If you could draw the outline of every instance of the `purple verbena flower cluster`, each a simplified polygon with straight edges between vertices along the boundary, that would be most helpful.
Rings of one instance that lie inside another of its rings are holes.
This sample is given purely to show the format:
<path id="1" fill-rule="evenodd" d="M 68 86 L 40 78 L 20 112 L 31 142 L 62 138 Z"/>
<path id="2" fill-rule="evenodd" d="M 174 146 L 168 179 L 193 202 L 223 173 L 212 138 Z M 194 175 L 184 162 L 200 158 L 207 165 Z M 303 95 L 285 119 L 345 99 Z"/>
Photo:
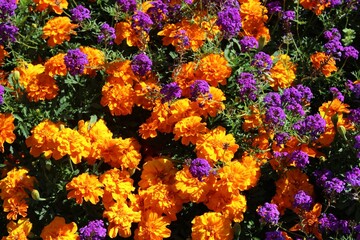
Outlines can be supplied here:
<path id="1" fill-rule="evenodd" d="M 241 47 L 241 51 L 244 52 L 246 52 L 250 50 L 251 49 L 257 49 L 259 45 L 257 39 L 251 36 L 244 36 L 239 42 Z"/>
<path id="2" fill-rule="evenodd" d="M 344 234 L 349 234 L 350 232 L 349 222 L 346 220 L 337 219 L 337 217 L 331 213 L 322 213 L 320 217 L 319 216 L 320 230 L 330 232 L 341 232 Z"/>
<path id="3" fill-rule="evenodd" d="M 240 88 L 240 98 L 243 100 L 247 99 L 247 98 L 253 101 L 255 101 L 257 98 L 257 92 L 256 81 L 253 74 L 245 72 L 244 72 L 240 74 L 237 79 L 237 82 Z"/>
<path id="4" fill-rule="evenodd" d="M 270 107 L 266 110 L 265 117 L 266 122 L 272 126 L 282 126 L 285 124 L 286 116 L 286 115 L 282 108 L 278 107 Z"/>
<path id="5" fill-rule="evenodd" d="M 140 31 L 142 30 L 148 33 L 150 31 L 151 27 L 153 24 L 153 22 L 148 14 L 145 13 L 140 11 L 136 11 L 134 15 L 132 17 L 132 25 L 131 23 L 132 28 L 136 30 L 136 31 Z"/>
<path id="6" fill-rule="evenodd" d="M 117 3 L 120 7 L 123 12 L 127 12 L 129 11 L 134 12 L 136 9 L 136 0 L 118 0 L 116 1 Z"/>
<path id="7" fill-rule="evenodd" d="M 266 6 L 268 10 L 268 12 L 270 15 L 273 14 L 278 13 L 282 11 L 281 2 L 279 1 L 270 1 L 268 2 L 267 2 Z"/>
<path id="8" fill-rule="evenodd" d="M 273 62 L 270 56 L 270 55 L 267 54 L 263 52 L 258 52 L 254 57 L 254 58 L 251 64 L 252 65 L 257 68 L 261 71 L 269 71 L 271 68 L 273 64 Z"/>
<path id="9" fill-rule="evenodd" d="M 72 21 L 80 23 L 81 22 L 87 19 L 89 19 L 91 18 L 91 14 L 90 10 L 81 5 L 77 5 L 76 7 L 70 10 L 71 17 Z"/>
<path id="10" fill-rule="evenodd" d="M 281 231 L 272 231 L 270 232 L 266 232 L 265 235 L 265 240 L 286 240 L 286 239 Z"/>
<path id="11" fill-rule="evenodd" d="M 360 160 L 360 134 L 356 136 L 355 135 L 354 140 L 355 142 L 354 147 L 357 151 L 358 150 L 357 156 Z"/>
<path id="12" fill-rule="evenodd" d="M 329 89 L 332 94 L 333 94 L 333 98 L 336 99 L 340 100 L 342 102 L 344 101 L 344 97 L 342 93 L 335 87 L 332 87 Z"/>
<path id="13" fill-rule="evenodd" d="M 152 67 L 152 62 L 150 58 L 144 53 L 139 53 L 141 54 L 136 55 L 131 62 L 131 68 L 134 73 L 141 76 L 147 75 L 145 74 L 150 71 Z"/>
<path id="14" fill-rule="evenodd" d="M 348 170 L 345 174 L 345 182 L 352 186 L 353 187 L 360 187 L 360 169 L 359 167 L 355 167 L 349 171 Z"/>
<path id="15" fill-rule="evenodd" d="M 210 172 L 211 168 L 212 169 L 210 165 L 206 159 L 199 158 L 195 158 L 197 159 L 192 160 L 190 165 L 189 170 L 193 177 L 198 178 L 199 181 L 202 181 L 204 176 L 209 176 Z"/>
<path id="16" fill-rule="evenodd" d="M 341 193 L 345 188 L 345 182 L 336 177 L 333 177 L 333 175 L 331 171 L 327 169 L 322 169 L 324 170 L 317 170 L 313 173 L 316 179 L 316 184 L 319 186 L 324 188 L 324 193 L 328 195 L 334 194 L 337 193 Z"/>
<path id="17" fill-rule="evenodd" d="M 308 154 L 300 150 L 295 150 L 295 151 L 291 153 L 290 157 L 290 161 L 295 164 L 295 166 L 299 168 L 303 168 L 307 166 L 309 163 L 309 158 Z"/>
<path id="18" fill-rule="evenodd" d="M 285 144 L 290 138 L 290 135 L 286 132 L 279 132 L 275 134 L 274 139 L 276 141 L 277 145 L 281 144 Z"/>
<path id="19" fill-rule="evenodd" d="M 311 209 L 313 202 L 313 201 L 312 197 L 305 192 L 306 191 L 300 190 L 296 195 L 295 193 L 294 199 L 293 206 L 296 207 L 300 208 L 306 211 L 308 211 Z"/>
<path id="20" fill-rule="evenodd" d="M 355 97 L 355 98 L 359 99 L 360 97 L 360 83 L 356 84 L 349 80 L 346 83 L 346 87 L 351 91 L 354 93 Z"/>
<path id="21" fill-rule="evenodd" d="M 115 38 L 116 38 L 115 29 L 108 24 L 107 23 L 103 23 L 100 28 L 101 29 L 101 33 L 98 36 L 97 40 L 100 44 L 100 42 L 104 42 L 110 45 L 112 45 Z"/>
<path id="22" fill-rule="evenodd" d="M 4 98 L 3 97 L 5 90 L 5 89 L 1 84 L 0 86 L 0 105 L 4 103 Z"/>
<path id="23" fill-rule="evenodd" d="M 257 209 L 257 212 L 264 222 L 271 224 L 277 224 L 280 218 L 280 213 L 276 204 L 268 203 L 266 202 L 265 204 Z"/>
<path id="24" fill-rule="evenodd" d="M 163 103 L 167 102 L 180 98 L 182 94 L 182 91 L 178 84 L 175 82 L 171 82 L 171 83 L 164 85 L 160 91 L 161 94 L 163 95 L 162 100 Z"/>
<path id="25" fill-rule="evenodd" d="M 64 61 L 67 68 L 67 69 L 71 75 L 75 75 L 82 74 L 84 71 L 85 65 L 88 64 L 87 54 L 83 53 L 80 49 L 76 48 L 78 49 L 70 49 L 64 57 Z"/>
<path id="26" fill-rule="evenodd" d="M 15 9 L 16 11 L 17 5 L 16 0 L 0 0 L 0 19 L 5 20 L 9 17 L 13 16 L 15 13 Z"/>
<path id="27" fill-rule="evenodd" d="M 241 22 L 241 18 L 239 10 L 239 8 L 234 7 L 230 6 L 226 6 L 222 11 L 218 12 L 218 19 L 216 23 L 220 27 L 224 34 L 224 37 L 228 39 L 233 37 L 237 35 L 240 31 L 242 25 Z"/>
<path id="28" fill-rule="evenodd" d="M 0 45 L 5 45 L 9 43 L 17 41 L 16 40 L 16 35 L 17 35 L 19 30 L 13 23 L 9 22 L 2 22 L 4 23 L 0 23 Z"/>
<path id="29" fill-rule="evenodd" d="M 150 16 L 151 20 L 155 23 L 158 28 L 162 28 L 163 24 L 163 22 L 167 16 L 168 12 L 168 5 L 159 0 L 157 0 L 151 2 L 152 7 L 151 7 L 147 10 L 147 14 Z"/>
<path id="30" fill-rule="evenodd" d="M 355 108 L 357 109 L 352 109 L 351 108 L 350 113 L 348 117 L 349 120 L 356 124 L 360 124 L 360 108 Z"/>
<path id="31" fill-rule="evenodd" d="M 92 240 L 102 240 L 106 239 L 107 230 L 106 229 L 104 226 L 104 224 L 103 220 L 95 220 L 91 221 L 85 226 L 79 229 L 80 237 L 80 239 L 83 240 L 91 239 Z"/>
<path id="32" fill-rule="evenodd" d="M 309 136 L 311 141 L 312 140 L 316 140 L 321 134 L 325 132 L 326 122 L 320 115 L 321 114 L 317 114 L 313 115 L 309 115 L 304 119 L 299 121 L 294 124 L 293 125 L 293 129 L 301 136 Z"/>
<path id="33" fill-rule="evenodd" d="M 195 80 L 190 86 L 190 90 L 191 100 L 197 100 L 195 99 L 199 96 L 206 96 L 206 94 L 208 98 L 211 98 L 211 94 L 209 94 L 210 86 L 205 80 Z"/>
<path id="34" fill-rule="evenodd" d="M 329 41 L 323 45 L 326 50 L 326 53 L 333 56 L 335 59 L 339 59 L 341 57 L 358 59 L 359 52 L 352 46 L 346 46 L 345 48 L 341 42 L 341 35 L 338 29 L 337 28 L 333 28 L 324 32 L 324 38 Z"/>

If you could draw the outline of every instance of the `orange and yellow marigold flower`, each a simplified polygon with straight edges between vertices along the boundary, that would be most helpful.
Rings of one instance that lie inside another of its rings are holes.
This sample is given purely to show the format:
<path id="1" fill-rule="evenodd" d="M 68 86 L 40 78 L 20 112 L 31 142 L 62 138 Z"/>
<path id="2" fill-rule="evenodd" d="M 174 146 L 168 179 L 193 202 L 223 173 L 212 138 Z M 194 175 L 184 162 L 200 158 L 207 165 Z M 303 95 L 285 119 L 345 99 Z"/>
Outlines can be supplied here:
<path id="1" fill-rule="evenodd" d="M 331 76 L 332 72 L 336 72 L 337 70 L 335 59 L 332 57 L 323 52 L 316 52 L 310 56 L 310 58 L 312 65 L 317 71 L 321 71 L 323 73 L 325 77 L 327 77 Z"/>
<path id="2" fill-rule="evenodd" d="M 277 91 L 279 87 L 280 88 L 283 89 L 287 88 L 291 86 L 296 77 L 296 66 L 292 63 L 290 58 L 287 54 L 282 54 L 276 57 L 272 57 L 273 60 L 276 60 L 274 65 L 270 70 L 270 74 L 272 79 L 269 83 L 272 88 Z"/>
<path id="3" fill-rule="evenodd" d="M 16 136 L 13 131 L 14 131 L 15 127 L 14 122 L 15 119 L 13 115 L 11 114 L 5 113 L 0 113 L 0 151 L 3 152 L 4 152 L 4 144 L 5 142 L 10 144 L 14 142 L 16 138 Z"/>
<path id="4" fill-rule="evenodd" d="M 50 47 L 53 47 L 57 45 L 61 44 L 65 41 L 69 41 L 70 39 L 70 35 L 73 34 L 77 35 L 74 29 L 79 26 L 76 24 L 72 24 L 70 18 L 66 17 L 54 17 L 47 22 L 43 28 L 43 33 L 42 38 L 44 39 L 48 39 L 47 42 Z"/>
<path id="5" fill-rule="evenodd" d="M 36 5 L 36 10 L 40 11 L 44 11 L 45 9 L 49 8 L 55 12 L 55 13 L 60 15 L 61 14 L 63 13 L 63 9 L 67 9 L 68 5 L 68 4 L 67 0 L 33 0 Z"/>
<path id="6" fill-rule="evenodd" d="M 66 223 L 64 218 L 56 216 L 49 224 L 44 227 L 41 233 L 40 237 L 44 240 L 64 239 L 79 240 L 80 238 L 78 234 L 77 233 L 78 228 L 75 222 L 67 223 L 69 224 Z"/>
<path id="7" fill-rule="evenodd" d="M 9 235 L 7 236 L 2 237 L 2 239 L 0 240 L 16 240 L 14 239 L 23 240 L 28 239 L 28 236 L 32 228 L 32 224 L 28 218 L 21 218 L 16 222 L 12 221 L 8 223 L 6 227 Z"/>
<path id="8" fill-rule="evenodd" d="M 139 223 L 138 227 L 135 231 L 135 234 L 134 239 L 137 240 L 162 240 L 162 239 L 170 237 L 171 233 L 170 228 L 169 230 L 166 226 L 170 225 L 171 221 L 170 219 L 155 212 L 149 210 L 142 213 L 142 218 L 140 222 Z"/>
<path id="9" fill-rule="evenodd" d="M 182 144 L 187 145 L 191 144 L 195 144 L 198 138 L 201 134 L 205 134 L 208 130 L 206 127 L 206 123 L 202 123 L 202 118 L 198 116 L 191 116 L 181 120 L 175 124 L 173 132 L 175 134 L 174 139 L 177 140 L 181 139 Z"/>

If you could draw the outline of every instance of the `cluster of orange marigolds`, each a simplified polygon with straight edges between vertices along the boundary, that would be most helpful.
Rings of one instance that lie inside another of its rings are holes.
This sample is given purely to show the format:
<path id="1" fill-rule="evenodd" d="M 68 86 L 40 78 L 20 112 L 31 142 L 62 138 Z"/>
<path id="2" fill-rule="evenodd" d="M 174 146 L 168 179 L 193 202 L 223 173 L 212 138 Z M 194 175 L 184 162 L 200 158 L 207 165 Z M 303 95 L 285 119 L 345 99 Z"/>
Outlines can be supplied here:
<path id="1" fill-rule="evenodd" d="M 113 168 L 97 176 L 85 172 L 75 177 L 66 185 L 67 197 L 82 205 L 83 201 L 104 205 L 103 217 L 108 221 L 108 236 L 112 238 L 117 236 L 128 237 L 132 235 L 131 229 L 132 223 L 139 223 L 134 235 L 134 239 L 160 239 L 169 237 L 171 233 L 167 226 L 176 219 L 176 215 L 185 203 L 203 203 L 212 211 L 192 219 L 192 239 L 233 239 L 232 222 L 242 222 L 247 204 L 242 192 L 255 186 L 260 178 L 260 165 L 269 160 L 275 169 L 284 173 L 276 183 L 276 193 L 272 200 L 283 214 L 286 208 L 293 209 L 293 196 L 301 189 L 314 196 L 314 190 L 305 173 L 297 169 L 290 169 L 271 158 L 271 150 L 291 152 L 300 149 L 313 157 L 321 157 L 317 148 L 330 145 L 338 128 L 352 129 L 353 125 L 342 115 L 349 112 L 348 106 L 336 99 L 325 103 L 319 108 L 320 115 L 327 121 L 326 129 L 317 142 L 310 145 L 300 142 L 294 138 L 285 145 L 270 144 L 272 133 L 267 129 L 258 127 L 263 125 L 264 115 L 255 106 L 244 118 L 243 131 L 258 129 L 259 135 L 252 144 L 263 152 L 248 152 L 239 159 L 233 159 L 238 148 L 233 135 L 226 132 L 225 128 L 219 126 L 214 129 L 208 129 L 204 119 L 215 116 L 224 109 L 225 94 L 220 90 L 219 85 L 226 85 L 232 71 L 222 54 L 208 54 L 196 62 L 183 63 L 172 75 L 182 90 L 184 97 L 170 103 L 162 103 L 159 97 L 160 86 L 153 71 L 141 78 L 132 72 L 129 60 L 120 59 L 107 63 L 105 54 L 100 50 L 85 45 L 79 49 L 87 55 L 89 61 L 83 74 L 93 78 L 99 71 L 105 71 L 108 76 L 102 90 L 101 105 L 108 108 L 113 116 L 130 115 L 135 105 L 152 111 L 151 116 L 139 127 L 139 135 L 144 139 L 157 137 L 158 132 L 174 134 L 174 141 L 180 140 L 183 145 L 194 144 L 196 156 L 208 160 L 213 168 L 219 160 L 225 164 L 214 173 L 202 180 L 192 177 L 186 164 L 181 170 L 177 170 L 169 157 L 161 156 L 156 157 L 142 156 L 140 152 L 141 145 L 133 138 L 114 137 L 102 119 L 92 123 L 80 119 L 77 129 L 68 128 L 65 123 L 51 121 L 46 119 L 33 128 L 26 142 L 32 156 L 37 157 L 43 155 L 46 159 L 60 160 L 67 155 L 75 165 L 85 160 L 91 166 L 101 159 Z M 3 211 L 7 213 L 9 238 L 17 236 L 23 240 L 30 233 L 32 224 L 27 217 L 29 191 L 36 195 L 35 178 L 28 175 L 28 169 L 14 168 L 3 174 L 0 184 L 0 196 L 3 201 Z M 34 102 L 55 99 L 59 90 L 54 76 L 66 76 L 67 70 L 64 61 L 65 53 L 59 53 L 43 62 L 36 64 L 21 62 L 12 72 L 29 100 Z M 166 24 L 158 34 L 163 37 L 163 45 L 174 45 L 178 51 L 183 51 L 184 47 L 175 36 L 182 29 L 186 30 L 190 40 L 189 50 L 196 51 L 202 46 L 206 39 L 213 38 L 221 29 L 213 27 L 216 17 L 203 21 L 205 13 L 199 12 L 193 22 L 185 18 L 177 24 Z M 264 26 L 267 19 L 266 10 L 259 0 L 240 1 L 243 35 L 270 40 L 269 30 Z M 49 20 L 43 28 L 43 37 L 51 48 L 69 40 L 78 26 L 66 16 L 58 16 Z M 271 81 L 270 86 L 275 90 L 291 87 L 296 76 L 296 67 L 287 54 L 276 56 L 276 63 L 270 71 Z M 76 222 L 66 223 L 64 218 L 56 217 L 50 224 L 44 227 L 41 236 L 44 240 L 56 237 L 78 238 Z M 140 37 L 127 21 L 115 23 L 117 45 L 126 40 L 127 45 L 143 48 L 150 39 L 144 31 Z M 16 139 L 14 117 L 11 113 L 0 113 L 0 151 L 4 153 L 4 143 L 12 144 Z M 322 52 L 315 52 L 310 59 L 315 69 L 328 76 L 337 70 L 334 59 Z M 200 97 L 191 102 L 189 87 L 197 78 L 209 82 L 212 98 Z M 317 219 L 322 209 L 317 203 L 312 210 L 304 214 L 303 226 L 305 230 L 318 236 Z M 61 15 L 68 5 L 66 1 L 36 0 L 38 12 L 49 9 Z M 319 1 L 301 0 L 303 7 L 319 14 L 327 7 Z M 131 175 L 136 170 L 141 170 L 141 176 L 136 195 Z M 0 64 L 9 54 L 0 45 Z M 334 115 L 338 116 L 337 127 L 331 119 Z M 149 7 L 150 2 L 144 2 L 143 12 Z M 1 83 L 11 88 L 5 77 Z M 294 226 L 294 231 L 301 226 Z"/>

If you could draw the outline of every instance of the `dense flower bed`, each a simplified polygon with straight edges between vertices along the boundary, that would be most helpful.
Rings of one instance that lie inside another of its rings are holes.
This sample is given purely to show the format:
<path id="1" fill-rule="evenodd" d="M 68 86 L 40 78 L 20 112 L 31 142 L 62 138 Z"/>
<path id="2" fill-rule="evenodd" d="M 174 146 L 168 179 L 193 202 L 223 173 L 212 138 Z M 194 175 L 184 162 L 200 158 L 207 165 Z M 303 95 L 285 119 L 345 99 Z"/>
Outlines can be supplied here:
<path id="1" fill-rule="evenodd" d="M 360 47 L 359 0 L 300 0 L 296 1 L 260 0 L 157 0 L 153 1 L 111 0 L 71 1 L 64 0 L 0 0 L 0 168 L 1 172 L 0 189 L 1 206 L 0 222 L 2 239 L 164 239 L 360 239 L 360 68 L 358 60 Z"/>

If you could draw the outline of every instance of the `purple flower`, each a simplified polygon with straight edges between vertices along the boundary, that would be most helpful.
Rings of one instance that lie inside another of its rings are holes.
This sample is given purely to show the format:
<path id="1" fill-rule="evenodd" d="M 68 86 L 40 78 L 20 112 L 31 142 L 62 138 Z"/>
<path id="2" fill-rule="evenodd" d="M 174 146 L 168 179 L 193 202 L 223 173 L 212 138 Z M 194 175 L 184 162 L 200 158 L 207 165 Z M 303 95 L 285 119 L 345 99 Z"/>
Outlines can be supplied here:
<path id="1" fill-rule="evenodd" d="M 330 6 L 333 7 L 340 5 L 341 5 L 342 1 L 343 0 L 330 0 L 329 3 L 330 1 Z"/>
<path id="2" fill-rule="evenodd" d="M 85 19 L 89 19 L 91 18 L 90 14 L 90 10 L 81 5 L 79 5 L 74 8 L 70 10 L 71 17 L 72 21 L 77 22 L 81 22 L 85 20 Z"/>
<path id="3" fill-rule="evenodd" d="M 282 126 L 285 124 L 286 116 L 282 108 L 278 107 L 269 107 L 266 112 L 265 117 L 266 122 L 267 122 L 273 126 Z"/>
<path id="4" fill-rule="evenodd" d="M 338 178 L 335 177 L 330 180 L 326 181 L 324 185 L 324 189 L 325 193 L 330 195 L 332 193 L 341 193 L 345 188 L 345 182 L 343 181 Z"/>
<path id="5" fill-rule="evenodd" d="M 182 91 L 181 89 L 176 82 L 174 82 L 164 85 L 160 91 L 160 92 L 163 96 L 162 100 L 163 104 L 165 102 L 173 101 L 171 100 L 177 99 L 181 97 Z"/>
<path id="6" fill-rule="evenodd" d="M 282 13 L 282 17 L 281 17 L 283 21 L 289 22 L 294 20 L 295 18 L 295 11 L 285 11 Z"/>
<path id="7" fill-rule="evenodd" d="M 254 59 L 251 64 L 260 70 L 264 70 L 267 71 L 271 69 L 273 63 L 271 58 L 270 55 L 267 54 L 263 52 L 258 52 L 254 57 Z"/>
<path id="8" fill-rule="evenodd" d="M 179 39 L 182 45 L 182 47 L 186 47 L 190 46 L 190 40 L 188 36 L 187 37 L 187 33 L 186 30 L 182 29 L 180 30 L 179 30 L 175 37 L 175 38 Z"/>
<path id="9" fill-rule="evenodd" d="M 152 7 L 150 7 L 147 11 L 147 13 L 150 17 L 153 22 L 156 23 L 159 28 L 163 27 L 162 26 L 162 23 L 165 19 L 168 12 L 168 5 L 164 4 L 162 1 L 158 0 L 151 2 Z"/>
<path id="10" fill-rule="evenodd" d="M 284 240 L 286 239 L 283 235 L 281 231 L 273 231 L 269 232 L 266 232 L 265 235 L 265 240 Z"/>
<path id="11" fill-rule="evenodd" d="M 293 113 L 293 114 L 297 114 L 301 116 L 304 116 L 305 114 L 305 112 L 301 104 L 294 102 L 293 103 L 289 103 L 289 104 L 285 106 L 285 109 Z"/>
<path id="12" fill-rule="evenodd" d="M 207 160 L 201 158 L 197 158 L 193 160 L 192 159 L 191 164 L 189 170 L 193 177 L 198 178 L 198 180 L 202 181 L 202 178 L 209 175 L 211 168 L 211 167 Z"/>
<path id="13" fill-rule="evenodd" d="M 342 102 L 344 101 L 344 97 L 340 91 L 335 87 L 332 87 L 329 89 L 332 94 L 333 94 L 333 98 L 336 99 L 340 100 Z"/>
<path id="14" fill-rule="evenodd" d="M 266 106 L 281 107 L 281 98 L 280 94 L 279 94 L 276 92 L 270 92 L 264 97 L 264 101 L 266 105 Z"/>
<path id="15" fill-rule="evenodd" d="M 300 190 L 296 195 L 295 193 L 293 205 L 294 207 L 298 207 L 307 211 L 309 211 L 313 203 L 313 201 L 312 197 L 305 192 L 306 191 Z"/>
<path id="16" fill-rule="evenodd" d="M 315 170 L 313 174 L 316 179 L 316 184 L 321 187 L 323 187 L 328 179 L 331 179 L 333 176 L 332 172 L 330 170 L 326 169 L 321 169 L 323 170 Z"/>
<path id="17" fill-rule="evenodd" d="M 278 145 L 280 144 L 284 144 L 289 140 L 290 136 L 288 133 L 284 132 L 279 132 L 281 133 L 276 133 L 274 137 L 275 142 L 276 141 Z"/>
<path id="18" fill-rule="evenodd" d="M 260 216 L 264 222 L 272 224 L 277 224 L 279 220 L 280 216 L 280 213 L 276 204 L 269 203 L 265 203 L 264 206 L 258 208 L 257 211 L 257 212 Z"/>
<path id="19" fill-rule="evenodd" d="M 299 105 L 302 101 L 303 95 L 298 89 L 294 87 L 289 87 L 291 88 L 284 89 L 283 93 L 281 97 L 281 100 L 284 105 L 294 103 L 299 103 Z"/>
<path id="20" fill-rule="evenodd" d="M 268 8 L 268 13 L 271 14 L 277 13 L 282 11 L 281 2 L 279 1 L 272 1 L 274 2 L 270 2 L 266 4 L 267 10 Z"/>
<path id="21" fill-rule="evenodd" d="M 345 48 L 344 46 L 343 52 L 344 54 L 344 58 L 353 58 L 357 60 L 359 55 L 359 51 L 355 48 L 352 46 L 347 46 Z"/>
<path id="22" fill-rule="evenodd" d="M 241 18 L 240 13 L 238 8 L 230 7 L 226 7 L 226 8 L 219 12 L 218 13 L 218 19 L 216 23 L 217 25 L 221 27 L 221 29 L 224 33 L 224 37 L 229 39 L 230 38 L 236 36 L 239 32 L 241 28 L 242 24 L 241 23 Z"/>
<path id="23" fill-rule="evenodd" d="M 97 39 L 98 41 L 98 43 L 105 41 L 107 43 L 111 45 L 113 44 L 113 41 L 116 37 L 115 33 L 115 29 L 114 28 L 109 26 L 109 24 L 105 23 L 103 23 L 100 28 L 101 29 L 101 33 L 99 34 Z"/>
<path id="24" fill-rule="evenodd" d="M 150 58 L 144 53 L 139 53 L 141 54 L 136 55 L 131 62 L 131 68 L 134 73 L 139 75 L 142 76 L 146 75 L 146 73 L 150 71 L 152 67 L 152 62 Z"/>
<path id="25" fill-rule="evenodd" d="M 4 103 L 4 99 L 3 97 L 5 90 L 5 89 L 0 83 L 0 105 Z"/>
<path id="26" fill-rule="evenodd" d="M 240 90 L 240 98 L 243 100 L 247 98 L 248 98 L 253 101 L 255 101 L 257 98 L 257 92 L 256 81 L 253 75 L 253 74 L 245 72 L 242 72 L 237 79 L 237 83 L 239 84 Z"/>
<path id="27" fill-rule="evenodd" d="M 103 220 L 94 220 L 87 223 L 89 224 L 81 228 L 80 229 L 79 231 L 80 235 L 80 239 L 83 240 L 91 239 L 92 240 L 102 240 L 106 238 L 106 235 L 107 231 L 105 227 L 104 228 L 104 224 Z"/>
<path id="28" fill-rule="evenodd" d="M 200 95 L 205 95 L 209 93 L 210 86 L 209 85 L 205 80 L 195 80 L 193 84 L 190 85 L 190 91 L 191 99 L 194 100 Z"/>
<path id="29" fill-rule="evenodd" d="M 303 168 L 309 164 L 309 158 L 308 154 L 300 150 L 296 150 L 291 154 L 290 159 L 290 161 L 295 163 L 295 166 L 301 168 Z"/>
<path id="30" fill-rule="evenodd" d="M 5 20 L 7 17 L 11 17 L 12 16 L 15 14 L 15 10 L 17 7 L 16 0 L 0 0 L 0 19 L 1 19 Z"/>
<path id="31" fill-rule="evenodd" d="M 360 84 L 354 84 L 352 81 L 348 80 L 345 84 L 347 89 L 351 91 L 355 94 L 355 98 L 358 98 L 356 99 L 360 98 Z"/>
<path id="32" fill-rule="evenodd" d="M 333 232 L 337 231 L 338 227 L 338 220 L 332 213 L 326 214 L 327 213 L 322 213 L 320 217 L 319 216 L 320 229 L 324 231 L 328 230 L 329 231 L 333 231 Z"/>
<path id="33" fill-rule="evenodd" d="M 84 70 L 85 65 L 89 63 L 88 62 L 87 56 L 85 53 L 81 52 L 81 50 L 77 48 L 78 49 L 72 49 L 68 50 L 67 54 L 65 55 L 64 60 L 66 66 L 68 70 L 71 75 L 75 75 L 82 74 Z"/>
<path id="34" fill-rule="evenodd" d="M 117 4 L 120 6 L 122 11 L 125 12 L 131 11 L 132 12 L 136 10 L 136 0 L 117 0 Z"/>
<path id="35" fill-rule="evenodd" d="M 344 50 L 344 48 L 340 40 L 332 39 L 334 40 L 331 40 L 327 43 L 324 46 L 326 50 L 326 53 L 331 55 L 335 57 L 341 57 Z"/>
<path id="36" fill-rule="evenodd" d="M 356 135 L 358 136 L 355 136 L 354 140 L 355 140 L 354 148 L 358 150 L 360 150 L 360 139 L 360 135 Z M 360 151 L 359 151 L 357 155 L 358 158 L 360 158 Z"/>
<path id="37" fill-rule="evenodd" d="M 341 35 L 338 29 L 336 28 L 332 28 L 332 29 L 325 31 L 324 34 L 325 39 L 329 40 L 327 41 L 336 40 L 341 40 Z"/>
<path id="38" fill-rule="evenodd" d="M 136 11 L 134 15 L 132 17 L 132 25 L 131 23 L 132 28 L 133 28 L 138 31 L 142 30 L 148 33 L 149 32 L 151 27 L 153 24 L 153 22 L 148 14 L 145 13 L 140 11 Z"/>
<path id="39" fill-rule="evenodd" d="M 358 109 L 352 109 L 351 108 L 350 113 L 348 117 L 349 120 L 356 124 L 360 124 L 360 108 L 356 108 Z"/>
<path id="40" fill-rule="evenodd" d="M 353 187 L 360 187 L 360 169 L 359 167 L 355 167 L 351 170 L 346 172 L 345 175 L 345 182 L 349 184 Z"/>
<path id="41" fill-rule="evenodd" d="M 250 50 L 251 49 L 257 49 L 258 47 L 258 42 L 255 37 L 249 36 L 244 36 L 239 42 L 241 46 L 241 50 L 242 52 L 246 52 Z"/>
<path id="42" fill-rule="evenodd" d="M 313 97 L 313 95 L 310 88 L 302 85 L 303 84 L 300 84 L 296 86 L 295 89 L 299 91 L 302 97 L 301 97 L 303 101 L 305 100 L 306 102 L 310 102 L 310 101 Z"/>
<path id="43" fill-rule="evenodd" d="M 310 136 L 311 141 L 312 140 L 316 140 L 319 136 L 321 134 L 325 132 L 326 122 L 320 115 L 321 114 L 317 114 L 308 116 L 303 120 L 301 120 L 297 122 L 293 125 L 294 130 L 301 136 L 306 136 L 304 135 Z"/>
<path id="44" fill-rule="evenodd" d="M 350 230 L 349 223 L 347 220 L 342 220 L 342 219 L 338 221 L 338 230 L 344 234 L 346 235 L 350 234 Z"/>
<path id="45" fill-rule="evenodd" d="M 18 33 L 19 29 L 14 25 L 10 22 L 2 22 L 4 23 L 0 23 L 0 45 L 5 45 L 8 43 L 17 41 L 16 40 L 16 36 Z"/>

